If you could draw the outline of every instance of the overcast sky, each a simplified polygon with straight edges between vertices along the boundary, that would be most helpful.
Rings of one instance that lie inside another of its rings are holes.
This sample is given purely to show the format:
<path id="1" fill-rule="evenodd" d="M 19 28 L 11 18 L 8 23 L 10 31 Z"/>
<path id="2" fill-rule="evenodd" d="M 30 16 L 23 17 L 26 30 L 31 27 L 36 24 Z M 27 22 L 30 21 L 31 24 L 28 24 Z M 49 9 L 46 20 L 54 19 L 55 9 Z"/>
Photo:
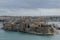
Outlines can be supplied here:
<path id="1" fill-rule="evenodd" d="M 42 15 L 47 16 L 56 15 L 60 15 L 60 0 L 0 0 L 0 15 L 4 15 L 17 16 L 44 16 Z"/>

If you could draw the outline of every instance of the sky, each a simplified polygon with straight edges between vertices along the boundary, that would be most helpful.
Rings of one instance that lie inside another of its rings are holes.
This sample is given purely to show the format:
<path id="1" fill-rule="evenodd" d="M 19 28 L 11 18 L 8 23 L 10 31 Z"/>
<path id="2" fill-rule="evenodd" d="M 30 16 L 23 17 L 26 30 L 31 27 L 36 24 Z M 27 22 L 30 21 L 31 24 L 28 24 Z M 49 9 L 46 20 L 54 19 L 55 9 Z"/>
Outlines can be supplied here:
<path id="1" fill-rule="evenodd" d="M 4 15 L 11 16 L 60 16 L 60 0 L 0 0 L 0 16 L 6 16 Z"/>

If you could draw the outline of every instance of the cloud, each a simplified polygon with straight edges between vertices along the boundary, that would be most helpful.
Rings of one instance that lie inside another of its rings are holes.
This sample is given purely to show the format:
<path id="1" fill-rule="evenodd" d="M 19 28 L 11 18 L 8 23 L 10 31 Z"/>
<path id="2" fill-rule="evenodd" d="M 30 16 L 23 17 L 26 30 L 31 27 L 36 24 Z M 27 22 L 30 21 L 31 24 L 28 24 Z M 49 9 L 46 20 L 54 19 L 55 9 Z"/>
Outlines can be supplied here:
<path id="1" fill-rule="evenodd" d="M 18 9 L 6 9 L 8 8 L 4 9 L 1 8 L 0 11 L 0 16 L 6 15 L 9 16 L 56 16 L 54 15 L 59 16 L 60 16 L 60 9 L 44 9 L 40 8 L 34 9 L 26 9 L 22 8 Z"/>
<path id="2" fill-rule="evenodd" d="M 9 0 L 0 0 L 0 3 L 5 3 L 9 2 Z"/>
<path id="3" fill-rule="evenodd" d="M 0 7 L 7 8 L 60 8 L 60 0 L 0 0 Z"/>
<path id="4" fill-rule="evenodd" d="M 0 0 L 0 16 L 3 15 L 17 16 L 47 16 L 56 15 L 60 15 L 60 0 Z"/>

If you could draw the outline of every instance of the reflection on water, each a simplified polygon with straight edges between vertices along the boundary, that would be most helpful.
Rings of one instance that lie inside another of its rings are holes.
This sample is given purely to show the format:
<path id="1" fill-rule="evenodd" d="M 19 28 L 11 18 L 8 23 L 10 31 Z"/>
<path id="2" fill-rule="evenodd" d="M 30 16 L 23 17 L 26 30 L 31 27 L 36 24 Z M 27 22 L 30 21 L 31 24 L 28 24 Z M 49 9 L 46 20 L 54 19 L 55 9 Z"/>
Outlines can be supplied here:
<path id="1" fill-rule="evenodd" d="M 60 40 L 60 34 L 55 35 L 51 36 L 47 35 L 49 36 L 44 35 L 46 36 L 34 35 L 25 33 L 19 32 L 12 32 L 1 30 L 0 31 L 0 40 Z M 0 24 L 1 28 L 3 26 L 1 22 Z M 58 24 L 59 24 L 59 23 L 58 22 Z M 60 31 L 59 30 L 59 32 L 60 32 Z"/>

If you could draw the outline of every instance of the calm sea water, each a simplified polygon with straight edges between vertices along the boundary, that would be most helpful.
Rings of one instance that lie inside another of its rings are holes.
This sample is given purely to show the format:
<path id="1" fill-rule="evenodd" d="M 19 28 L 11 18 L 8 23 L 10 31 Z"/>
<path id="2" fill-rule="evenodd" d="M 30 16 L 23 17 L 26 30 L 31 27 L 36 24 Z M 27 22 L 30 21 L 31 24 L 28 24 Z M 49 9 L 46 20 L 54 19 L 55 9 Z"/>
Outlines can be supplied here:
<path id="1" fill-rule="evenodd" d="M 46 36 L 34 35 L 25 33 L 19 32 L 8 32 L 1 29 L 0 30 L 0 40 L 60 40 L 60 33 L 56 35 L 50 36 Z M 3 26 L 1 21 L 0 23 L 0 27 L 2 27 Z M 59 23 L 58 22 L 58 24 L 59 24 Z M 59 30 L 59 32 L 60 32 L 60 31 Z"/>

